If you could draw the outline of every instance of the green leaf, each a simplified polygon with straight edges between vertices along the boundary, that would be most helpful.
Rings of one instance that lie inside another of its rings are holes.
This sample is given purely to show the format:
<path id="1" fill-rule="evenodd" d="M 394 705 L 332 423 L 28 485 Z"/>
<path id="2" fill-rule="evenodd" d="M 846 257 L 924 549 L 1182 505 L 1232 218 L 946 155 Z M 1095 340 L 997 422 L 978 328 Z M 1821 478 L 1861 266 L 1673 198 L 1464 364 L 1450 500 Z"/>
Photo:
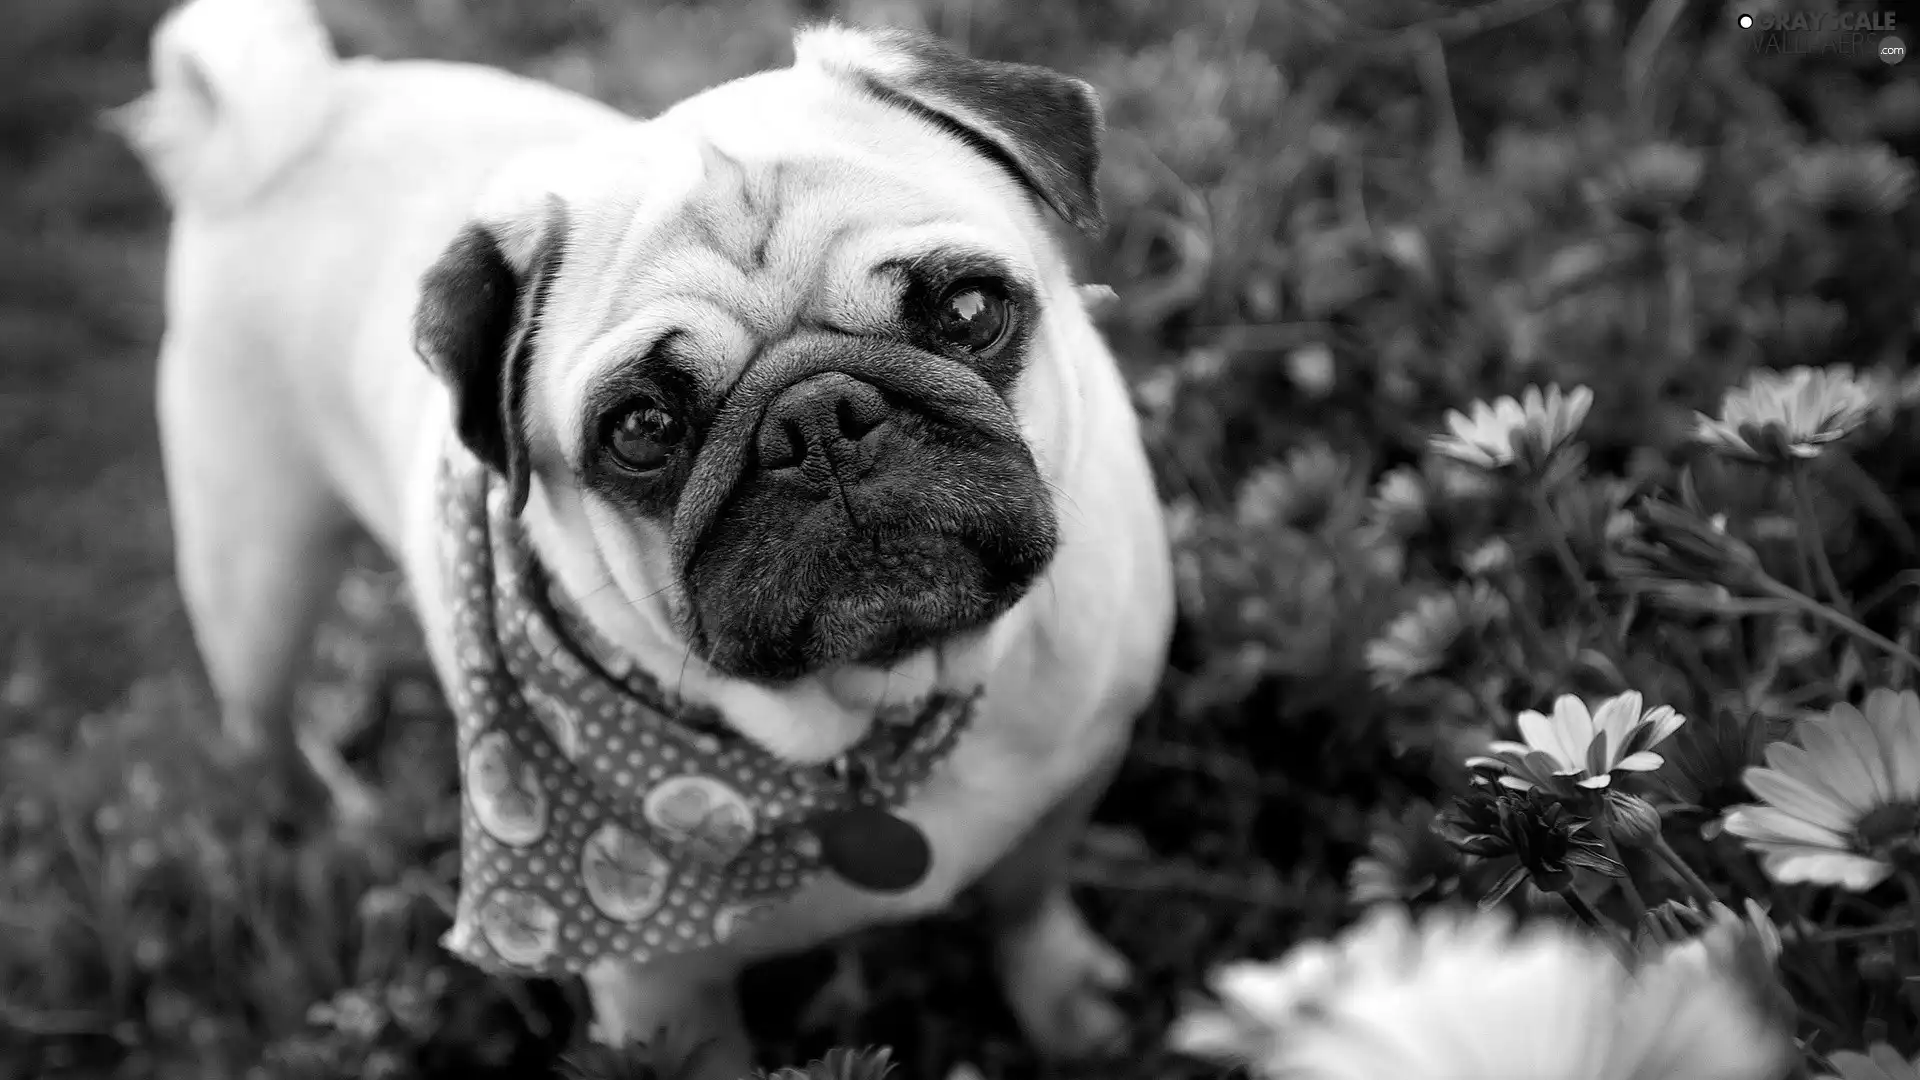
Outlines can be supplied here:
<path id="1" fill-rule="evenodd" d="M 1478 903 L 1482 910 L 1488 910 L 1497 906 L 1528 877 L 1528 872 L 1524 865 L 1517 864 L 1506 871 Z"/>

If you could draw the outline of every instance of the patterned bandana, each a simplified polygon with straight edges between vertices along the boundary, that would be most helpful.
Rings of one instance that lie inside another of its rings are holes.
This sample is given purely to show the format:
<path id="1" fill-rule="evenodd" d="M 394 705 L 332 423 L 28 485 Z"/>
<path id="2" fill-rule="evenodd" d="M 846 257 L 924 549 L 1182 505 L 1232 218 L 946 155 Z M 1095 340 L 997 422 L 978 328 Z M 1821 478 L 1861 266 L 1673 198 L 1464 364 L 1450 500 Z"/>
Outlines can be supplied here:
<path id="1" fill-rule="evenodd" d="M 883 711 L 861 742 L 833 765 L 795 767 L 727 729 L 712 709 L 683 702 L 611 648 L 548 583 L 515 518 L 506 512 L 506 491 L 463 453 L 445 453 L 438 479 L 444 529 L 441 554 L 454 607 L 458 677 L 448 689 L 457 722 L 463 793 L 462 872 L 455 922 L 442 944 L 482 969 L 524 975 L 578 973 L 605 956 L 640 961 L 713 946 L 824 872 L 820 828 L 851 809 L 899 805 L 951 750 L 980 696 L 937 695 L 926 706 Z"/>

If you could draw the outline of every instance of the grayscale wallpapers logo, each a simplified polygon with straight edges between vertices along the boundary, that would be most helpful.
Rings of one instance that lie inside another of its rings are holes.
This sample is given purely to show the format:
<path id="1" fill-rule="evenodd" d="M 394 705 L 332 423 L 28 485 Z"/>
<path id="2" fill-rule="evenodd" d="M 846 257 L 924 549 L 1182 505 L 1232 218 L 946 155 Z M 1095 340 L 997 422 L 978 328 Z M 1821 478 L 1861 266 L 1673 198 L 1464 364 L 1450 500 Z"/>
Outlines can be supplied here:
<path id="1" fill-rule="evenodd" d="M 1888 65 L 1900 63 L 1908 53 L 1905 42 L 1895 31 L 1898 24 L 1895 14 L 1889 11 L 1849 11 L 1752 14 L 1742 13 L 1737 16 L 1737 26 L 1748 32 L 1748 49 L 1755 54 L 1830 54 L 1846 56 L 1876 55 Z"/>

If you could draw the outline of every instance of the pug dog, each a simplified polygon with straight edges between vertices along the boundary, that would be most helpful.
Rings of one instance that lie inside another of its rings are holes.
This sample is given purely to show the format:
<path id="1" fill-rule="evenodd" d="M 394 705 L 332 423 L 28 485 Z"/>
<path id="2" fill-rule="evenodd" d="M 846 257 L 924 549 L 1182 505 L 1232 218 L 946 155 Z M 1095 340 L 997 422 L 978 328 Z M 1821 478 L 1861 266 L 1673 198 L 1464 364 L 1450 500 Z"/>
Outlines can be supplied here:
<path id="1" fill-rule="evenodd" d="M 579 973 L 591 990 L 595 1037 L 616 1044 L 676 1027 L 711 1041 L 706 1075 L 738 1076 L 752 1061 L 732 984 L 743 965 L 978 897 L 993 926 L 998 971 L 1013 1013 L 1040 1052 L 1075 1058 L 1118 1046 L 1128 963 L 1088 927 L 1068 890 L 1067 859 L 1158 681 L 1171 634 L 1172 588 L 1165 528 L 1125 382 L 1084 305 L 1055 226 L 1097 232 L 1102 111 L 1086 82 L 1039 67 L 966 58 L 928 36 L 824 24 L 796 33 L 792 65 L 711 87 L 646 120 L 540 82 L 476 65 L 341 58 L 305 0 L 189 0 L 155 29 L 151 91 L 113 115 L 172 208 L 157 405 L 181 585 L 230 745 L 281 761 L 298 742 L 289 703 L 318 616 L 361 529 L 397 561 L 460 726 L 465 811 L 461 914 L 448 947 L 499 970 Z"/>

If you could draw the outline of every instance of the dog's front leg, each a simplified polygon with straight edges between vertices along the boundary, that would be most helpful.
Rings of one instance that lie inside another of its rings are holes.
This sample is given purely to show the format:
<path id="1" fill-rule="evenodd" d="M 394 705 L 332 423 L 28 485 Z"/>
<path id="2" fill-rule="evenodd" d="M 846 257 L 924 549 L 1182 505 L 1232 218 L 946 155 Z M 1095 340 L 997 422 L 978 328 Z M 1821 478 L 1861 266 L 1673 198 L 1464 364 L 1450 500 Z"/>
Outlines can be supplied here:
<path id="1" fill-rule="evenodd" d="M 1127 1020 L 1112 996 L 1132 982 L 1131 967 L 1125 959 L 1090 927 L 1069 892 L 1068 863 L 1095 807 L 1117 771 L 1124 754 L 1115 752 L 1049 813 L 980 881 L 980 892 L 994 935 L 999 978 L 1008 1004 L 1037 1052 L 1056 1059 L 1082 1059 L 1121 1050 L 1127 1034 Z"/>
<path id="2" fill-rule="evenodd" d="M 706 1043 L 686 1080 L 736 1080 L 751 1073 L 753 1057 L 737 994 L 737 965 L 713 954 L 693 954 L 644 964 L 604 959 L 586 971 L 585 978 L 594 1014 L 590 1035 L 598 1043 L 621 1048 L 635 1041 L 653 1042 L 664 1037 L 665 1049 L 688 1049 Z"/>

